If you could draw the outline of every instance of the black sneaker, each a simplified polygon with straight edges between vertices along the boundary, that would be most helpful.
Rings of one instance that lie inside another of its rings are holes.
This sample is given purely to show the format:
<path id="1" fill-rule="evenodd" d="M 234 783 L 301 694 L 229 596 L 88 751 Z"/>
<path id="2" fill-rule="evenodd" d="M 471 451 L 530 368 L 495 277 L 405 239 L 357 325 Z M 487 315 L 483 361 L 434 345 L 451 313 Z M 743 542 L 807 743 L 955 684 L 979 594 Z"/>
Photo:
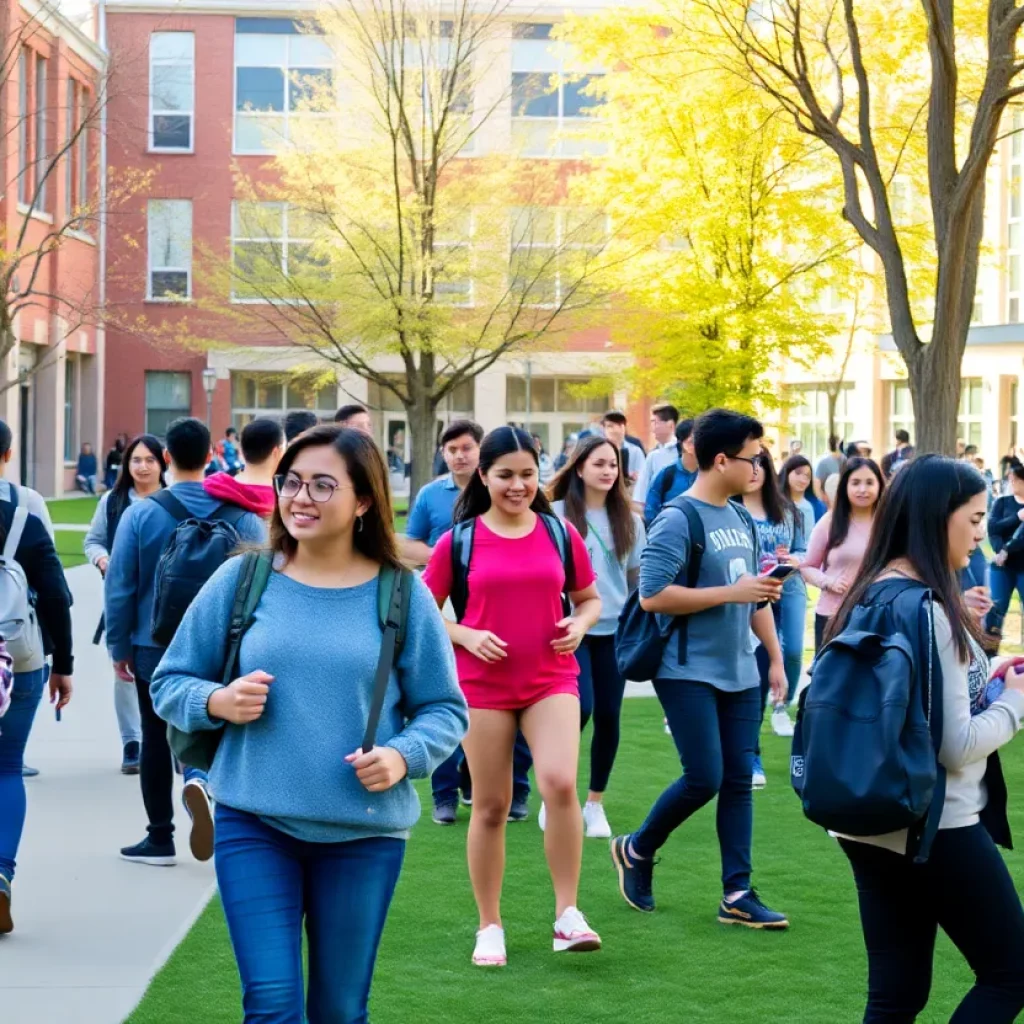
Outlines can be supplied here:
<path id="1" fill-rule="evenodd" d="M 435 805 L 432 818 L 434 823 L 443 826 L 455 825 L 457 818 L 457 804 L 446 802 Z"/>
<path id="2" fill-rule="evenodd" d="M 651 912 L 655 910 L 655 903 L 652 890 L 652 878 L 655 860 L 630 857 L 629 850 L 630 835 L 612 837 L 610 846 L 612 859 L 618 874 L 620 893 L 630 906 L 641 912 Z"/>
<path id="3" fill-rule="evenodd" d="M 507 819 L 511 823 L 526 821 L 529 817 L 528 796 L 514 796 L 510 808 Z"/>
<path id="4" fill-rule="evenodd" d="M 140 771 L 140 757 L 141 749 L 139 741 L 130 741 L 123 746 L 123 757 L 121 767 L 121 773 L 125 775 L 138 775 Z"/>
<path id="5" fill-rule="evenodd" d="M 786 930 L 790 923 L 784 914 L 771 910 L 764 905 L 755 889 L 751 889 L 734 900 L 727 903 L 723 898 L 718 911 L 718 922 L 728 925 L 740 925 L 751 929 L 768 930 Z"/>
<path id="6" fill-rule="evenodd" d="M 149 837 L 134 846 L 122 848 L 119 855 L 127 861 L 154 866 L 173 866 L 176 862 L 176 853 L 173 841 L 165 844 L 156 844 Z"/>

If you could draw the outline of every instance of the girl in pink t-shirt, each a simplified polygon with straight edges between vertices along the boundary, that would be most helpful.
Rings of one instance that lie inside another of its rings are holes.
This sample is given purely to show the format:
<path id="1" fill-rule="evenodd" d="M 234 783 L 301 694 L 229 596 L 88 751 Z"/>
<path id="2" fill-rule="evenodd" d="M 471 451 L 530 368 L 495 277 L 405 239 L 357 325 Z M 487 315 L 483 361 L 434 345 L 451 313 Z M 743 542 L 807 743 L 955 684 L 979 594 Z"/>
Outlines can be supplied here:
<path id="1" fill-rule="evenodd" d="M 556 895 L 555 952 L 599 950 L 600 940 L 576 906 L 582 853 L 582 823 L 576 789 L 580 713 L 575 652 L 601 613 L 595 578 L 584 542 L 573 526 L 559 523 L 539 487 L 539 458 L 529 434 L 510 426 L 491 431 L 480 448 L 480 465 L 455 507 L 455 522 L 474 520 L 465 606 L 459 621 L 446 623 L 456 652 L 459 676 L 470 710 L 470 728 L 463 744 L 473 782 L 473 801 L 468 840 L 469 870 L 481 919 L 472 962 L 484 966 L 502 966 L 506 961 L 500 902 L 505 856 L 505 827 L 512 796 L 512 753 L 517 731 L 521 728 L 533 755 L 537 783 L 547 810 L 545 849 Z M 455 588 L 451 532 L 436 545 L 423 579 L 442 607 Z M 566 531 L 575 578 L 569 580 L 549 528 Z M 566 616 L 562 598 L 567 594 L 575 610 Z"/>

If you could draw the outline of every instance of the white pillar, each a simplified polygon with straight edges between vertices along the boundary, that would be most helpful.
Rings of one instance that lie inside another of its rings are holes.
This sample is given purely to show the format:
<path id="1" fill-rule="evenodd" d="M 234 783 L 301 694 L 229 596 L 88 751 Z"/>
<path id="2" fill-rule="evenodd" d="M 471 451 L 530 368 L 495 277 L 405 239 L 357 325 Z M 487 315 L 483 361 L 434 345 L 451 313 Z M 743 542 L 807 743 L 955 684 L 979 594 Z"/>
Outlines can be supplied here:
<path id="1" fill-rule="evenodd" d="M 508 419 L 506 407 L 506 372 L 502 369 L 492 369 L 474 377 L 474 409 L 475 419 L 487 432 L 505 424 Z"/>

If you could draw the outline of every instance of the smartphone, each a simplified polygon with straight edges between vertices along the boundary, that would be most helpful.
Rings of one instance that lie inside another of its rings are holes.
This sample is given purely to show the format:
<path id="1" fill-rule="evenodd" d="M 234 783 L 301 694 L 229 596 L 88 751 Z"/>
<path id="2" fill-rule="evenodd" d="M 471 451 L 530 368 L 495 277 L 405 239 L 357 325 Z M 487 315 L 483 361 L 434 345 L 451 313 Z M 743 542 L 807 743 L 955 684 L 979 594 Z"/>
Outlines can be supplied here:
<path id="1" fill-rule="evenodd" d="M 778 564 L 772 569 L 760 574 L 761 578 L 780 580 L 784 580 L 794 573 L 798 571 L 797 567 L 791 564 Z"/>

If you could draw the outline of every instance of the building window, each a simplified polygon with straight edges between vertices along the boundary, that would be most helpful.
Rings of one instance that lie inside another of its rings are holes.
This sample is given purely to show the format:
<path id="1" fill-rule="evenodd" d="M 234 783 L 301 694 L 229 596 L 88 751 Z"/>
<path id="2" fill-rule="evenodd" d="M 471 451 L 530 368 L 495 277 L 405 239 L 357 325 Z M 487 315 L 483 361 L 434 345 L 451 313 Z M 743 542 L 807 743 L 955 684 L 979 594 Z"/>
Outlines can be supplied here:
<path id="1" fill-rule="evenodd" d="M 589 109 L 599 105 L 599 100 L 585 94 L 589 85 L 603 75 L 595 69 L 583 69 L 573 61 L 572 52 L 566 45 L 550 41 L 552 24 L 529 23 L 515 26 L 512 47 L 512 70 L 511 81 L 513 142 L 523 155 L 574 157 L 604 152 L 605 147 L 583 137 L 581 133 Z"/>
<path id="2" fill-rule="evenodd" d="M 471 245 L 473 231 L 472 216 L 467 214 L 456 218 L 453 223 L 438 227 L 434 247 L 434 293 L 437 303 L 469 307 L 474 304 Z"/>
<path id="3" fill-rule="evenodd" d="M 913 442 L 915 425 L 910 387 L 908 381 L 895 381 L 890 384 L 889 395 L 889 439 L 894 438 L 896 431 L 901 430 L 907 431 Z"/>
<path id="4" fill-rule="evenodd" d="M 192 406 L 191 399 L 192 375 L 187 372 L 146 371 L 145 378 L 146 410 L 146 431 L 162 438 L 166 435 L 167 428 L 175 419 L 190 415 Z"/>
<path id="5" fill-rule="evenodd" d="M 982 442 L 982 427 L 983 381 L 979 378 L 969 378 L 961 380 L 961 390 L 957 426 L 957 436 L 968 445 L 980 446 Z"/>
<path id="6" fill-rule="evenodd" d="M 31 184 L 29 170 L 29 127 L 30 123 L 29 100 L 29 54 L 27 49 L 21 48 L 18 59 L 18 75 L 19 79 L 18 100 L 18 201 L 26 206 L 31 198 Z"/>
<path id="7" fill-rule="evenodd" d="M 1022 278 L 1022 259 L 1024 255 L 1024 181 L 1022 177 L 1024 168 L 1024 111 L 1014 110 L 1012 121 L 1012 134 L 1010 144 L 1009 191 L 1007 238 L 1007 249 L 1008 299 L 1007 320 L 1011 323 L 1021 322 Z"/>
<path id="8" fill-rule="evenodd" d="M 89 130 L 86 121 L 87 114 L 88 92 L 81 84 L 78 88 L 77 111 L 77 122 L 80 129 L 76 142 L 77 155 L 76 164 L 79 203 L 84 204 L 88 201 L 89 196 L 88 185 L 88 172 L 89 168 L 88 153 Z"/>
<path id="9" fill-rule="evenodd" d="M 523 427 L 541 438 L 545 450 L 554 454 L 561 450 L 565 438 L 589 426 L 591 419 L 611 408 L 611 398 L 607 395 L 588 397 L 579 395 L 576 389 L 589 383 L 587 378 L 560 378 L 537 376 L 506 376 L 506 413 L 508 418 L 521 423 Z"/>
<path id="10" fill-rule="evenodd" d="M 1018 439 L 1020 438 L 1019 427 L 1019 380 L 1012 380 L 1010 386 L 1010 404 L 1009 408 L 1010 416 L 1010 448 L 1015 450 L 1018 445 Z"/>
<path id="11" fill-rule="evenodd" d="M 272 152 L 283 142 L 289 141 L 302 119 L 333 116 L 328 112 L 314 112 L 317 98 L 334 85 L 334 55 L 324 36 L 301 32 L 299 26 L 290 19 L 237 18 L 236 22 L 235 47 L 235 102 L 234 151 L 239 154 L 260 154 Z"/>
<path id="12" fill-rule="evenodd" d="M 35 127 L 35 154 L 36 172 L 35 177 L 36 195 L 34 207 L 44 212 L 47 207 L 47 181 L 49 169 L 48 141 L 47 137 L 48 61 L 37 54 L 36 61 Z"/>
<path id="13" fill-rule="evenodd" d="M 828 391 L 819 385 L 811 384 L 804 386 L 795 386 L 788 389 L 791 403 L 788 413 L 788 431 L 790 440 L 799 440 L 802 444 L 802 453 L 813 463 L 828 453 L 829 420 L 828 411 L 829 404 Z M 837 394 L 834 425 L 836 434 L 842 439 L 853 440 L 854 426 L 852 409 L 853 385 L 842 385 Z"/>
<path id="14" fill-rule="evenodd" d="M 154 32 L 150 38 L 150 111 L 149 146 L 151 150 L 163 152 L 194 152 L 195 92 L 195 38 L 193 32 Z"/>
<path id="15" fill-rule="evenodd" d="M 282 419 L 288 412 L 309 410 L 324 413 L 329 420 L 337 408 L 337 384 L 330 382 L 325 383 L 321 378 L 269 372 L 231 372 L 232 422 L 239 430 L 258 416 L 269 416 Z"/>
<path id="16" fill-rule="evenodd" d="M 87 130 L 85 126 L 86 106 L 86 91 L 83 85 L 71 78 L 67 80 L 66 126 L 66 145 L 64 155 L 65 183 L 65 215 L 70 217 L 75 210 L 85 205 L 88 199 L 87 186 Z"/>
<path id="17" fill-rule="evenodd" d="M 151 300 L 175 300 L 191 298 L 192 220 L 192 202 L 188 200 L 168 200 L 149 200 L 147 210 L 148 254 L 148 279 L 147 298 Z"/>
<path id="18" fill-rule="evenodd" d="M 606 243 L 608 229 L 607 216 L 598 212 L 577 208 L 523 207 L 512 211 L 510 217 L 510 260 L 511 288 L 517 300 L 531 306 L 554 308 L 567 302 L 575 295 L 582 298 L 581 289 L 585 287 L 589 264 L 601 254 Z"/>
<path id="19" fill-rule="evenodd" d="M 64 402 L 64 462 L 74 462 L 77 458 L 77 386 L 77 361 L 69 355 L 65 360 L 65 368 L 64 383 L 65 387 Z"/>
<path id="20" fill-rule="evenodd" d="M 234 201 L 232 207 L 232 299 L 242 301 L 287 301 L 291 295 L 287 279 L 310 270 L 320 274 L 326 264 L 314 252 L 314 239 L 319 230 L 316 219 L 297 207 L 282 203 L 263 203 Z"/>

